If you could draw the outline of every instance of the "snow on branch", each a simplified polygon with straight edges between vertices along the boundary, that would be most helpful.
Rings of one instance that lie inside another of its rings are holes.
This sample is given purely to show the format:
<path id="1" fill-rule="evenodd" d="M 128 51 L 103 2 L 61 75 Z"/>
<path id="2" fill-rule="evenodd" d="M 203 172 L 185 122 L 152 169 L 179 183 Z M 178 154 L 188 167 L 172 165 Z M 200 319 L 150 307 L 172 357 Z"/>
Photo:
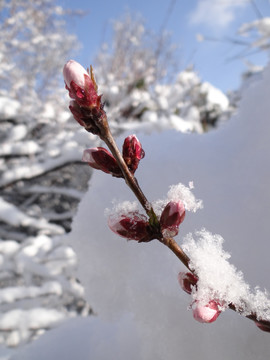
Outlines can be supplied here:
<path id="1" fill-rule="evenodd" d="M 199 280 L 196 284 L 196 292 L 194 287 L 193 297 L 194 301 L 199 301 L 206 304 L 212 299 L 218 299 L 221 308 L 226 309 L 230 304 L 234 304 L 235 309 L 240 313 L 245 316 L 256 313 L 258 319 L 263 319 L 270 322 L 270 302 L 269 295 L 266 291 L 262 291 L 257 287 L 255 291 L 251 291 L 250 287 L 245 281 L 242 272 L 237 270 L 228 260 L 231 256 L 223 250 L 223 238 L 219 235 L 214 235 L 204 229 L 195 233 L 195 237 L 191 234 L 187 235 L 182 246 L 189 256 L 191 269 L 195 270 Z"/>
<path id="2" fill-rule="evenodd" d="M 28 188 L 21 190 L 25 193 L 35 194 L 38 193 L 48 193 L 64 195 L 68 197 L 70 197 L 74 198 L 78 200 L 81 200 L 83 196 L 83 192 L 79 191 L 78 190 L 64 187 L 50 187 L 35 185 Z"/>
<path id="3" fill-rule="evenodd" d="M 13 144 L 7 143 L 3 143 L 1 146 L 0 151 L 0 155 L 1 157 L 10 156 L 15 156 L 32 155 L 41 152 L 41 148 L 35 141 L 31 140 L 27 141 Z"/>
<path id="4" fill-rule="evenodd" d="M 20 227 L 18 226 L 27 227 L 32 227 L 40 230 L 45 233 L 54 234 L 64 234 L 64 229 L 59 226 L 54 224 L 50 224 L 46 219 L 42 218 L 36 218 L 27 215 L 21 211 L 14 205 L 6 201 L 2 198 L 0 198 L 0 220 L 4 222 L 13 226 Z"/>
<path id="5" fill-rule="evenodd" d="M 64 166 L 68 164 L 81 161 L 81 149 L 74 147 L 67 150 L 58 157 L 56 158 L 49 158 L 43 162 L 41 162 L 37 159 L 34 164 L 23 165 L 19 165 L 10 170 L 6 170 L 2 175 L 2 179 L 0 181 L 0 187 L 6 186 L 20 180 L 29 179 L 40 176 L 48 172 Z"/>

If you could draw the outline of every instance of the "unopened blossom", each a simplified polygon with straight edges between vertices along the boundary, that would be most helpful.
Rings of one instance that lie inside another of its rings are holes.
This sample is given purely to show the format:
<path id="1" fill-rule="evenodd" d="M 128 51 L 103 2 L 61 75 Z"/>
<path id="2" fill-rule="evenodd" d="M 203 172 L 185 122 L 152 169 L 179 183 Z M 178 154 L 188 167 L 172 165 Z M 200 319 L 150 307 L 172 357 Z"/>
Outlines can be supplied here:
<path id="1" fill-rule="evenodd" d="M 123 149 L 123 157 L 130 171 L 134 174 L 136 170 L 138 167 L 140 161 L 145 155 L 144 151 L 140 142 L 135 135 L 130 135 L 124 140 Z"/>
<path id="2" fill-rule="evenodd" d="M 96 83 L 92 74 L 91 73 L 91 78 L 87 71 L 77 62 L 73 60 L 69 60 L 65 65 L 63 69 L 63 74 L 66 87 L 69 92 L 69 96 L 77 102 L 80 106 L 87 107 L 91 108 L 100 105 L 100 97 L 97 93 L 97 87 Z"/>
<path id="3" fill-rule="evenodd" d="M 212 300 L 208 303 L 209 304 L 203 305 L 199 303 L 201 302 L 195 301 L 192 307 L 193 315 L 194 319 L 202 323 L 211 323 L 215 321 L 217 319 L 221 312 L 219 309 L 218 303 L 216 301 Z"/>
<path id="4" fill-rule="evenodd" d="M 163 211 L 160 218 L 160 223 L 161 229 L 163 236 L 168 237 L 173 237 L 177 235 L 179 230 L 179 226 L 183 221 L 185 217 L 185 209 L 184 204 L 180 201 L 170 201 L 166 206 Z"/>
<path id="5" fill-rule="evenodd" d="M 81 108 L 76 101 L 72 100 L 71 102 L 70 100 L 69 108 L 71 112 L 72 113 L 75 120 L 82 126 L 86 125 L 85 124 L 83 118 L 84 120 L 84 114 L 83 116 Z"/>
<path id="6" fill-rule="evenodd" d="M 265 324 L 261 322 L 255 321 L 256 326 L 261 330 L 266 332 L 270 332 L 270 324 L 269 322 L 265 322 Z"/>
<path id="7" fill-rule="evenodd" d="M 147 217 L 143 215 L 136 211 L 126 214 L 115 216 L 110 216 L 108 220 L 108 225 L 112 231 L 120 236 L 131 240 L 135 240 L 139 242 L 146 242 L 150 241 L 149 230 L 149 226 L 148 222 Z"/>
<path id="8" fill-rule="evenodd" d="M 182 289 L 189 294 L 191 294 L 192 290 L 193 287 L 197 284 L 198 280 L 198 279 L 195 275 L 190 272 L 180 272 L 178 275 L 178 281 Z"/>
<path id="9" fill-rule="evenodd" d="M 71 88 L 71 82 L 75 82 L 77 86 L 83 89 L 84 89 L 85 83 L 85 75 L 89 77 L 89 75 L 85 68 L 77 62 L 73 60 L 69 60 L 65 65 L 63 69 L 63 74 L 65 83 L 68 89 Z M 73 98 L 72 93 L 70 96 Z"/>
<path id="10" fill-rule="evenodd" d="M 82 161 L 87 162 L 92 168 L 100 170 L 106 173 L 108 173 L 114 176 L 115 177 L 123 177 L 122 173 L 118 165 L 116 160 L 113 156 L 109 151 L 102 147 L 95 147 L 97 148 L 86 149 L 83 154 Z"/>
<path id="11" fill-rule="evenodd" d="M 101 101 L 101 95 L 98 95 L 97 90 L 97 85 L 94 78 L 92 67 L 90 74 L 77 62 L 73 60 L 69 60 L 65 65 L 63 69 L 63 74 L 66 88 L 69 92 L 69 95 L 72 100 L 69 107 L 75 119 L 82 126 L 88 131 L 98 135 L 102 134 L 102 131 L 106 125 L 107 119 Z"/>

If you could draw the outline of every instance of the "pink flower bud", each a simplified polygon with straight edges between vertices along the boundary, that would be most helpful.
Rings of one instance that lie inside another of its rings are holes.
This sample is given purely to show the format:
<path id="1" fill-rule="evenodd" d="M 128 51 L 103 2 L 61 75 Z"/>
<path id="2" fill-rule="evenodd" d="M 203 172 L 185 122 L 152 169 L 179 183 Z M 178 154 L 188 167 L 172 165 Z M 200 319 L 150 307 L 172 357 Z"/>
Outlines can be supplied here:
<path id="1" fill-rule="evenodd" d="M 211 323 L 215 321 L 217 319 L 221 312 L 219 309 L 218 304 L 216 301 L 212 300 L 206 305 L 201 305 L 199 302 L 195 301 L 192 308 L 193 314 L 194 319 L 202 323 Z"/>
<path id="2" fill-rule="evenodd" d="M 255 321 L 256 326 L 261 330 L 266 332 L 270 332 L 270 322 L 265 322 L 265 324 L 257 321 Z"/>
<path id="3" fill-rule="evenodd" d="M 84 118 L 80 107 L 77 103 L 76 101 L 72 100 L 71 102 L 70 100 L 69 108 L 71 112 L 72 113 L 74 118 L 81 126 L 85 126 L 85 122 L 83 120 Z"/>
<path id="4" fill-rule="evenodd" d="M 120 215 L 119 217 L 111 216 L 108 220 L 108 224 L 111 230 L 122 237 L 132 240 L 135 240 L 139 242 L 146 242 L 150 241 L 150 238 L 148 230 L 148 224 L 147 217 L 135 211 L 136 212 L 131 212 L 126 215 Z"/>
<path id="5" fill-rule="evenodd" d="M 164 237 L 173 237 L 177 235 L 178 234 L 179 226 L 183 221 L 185 217 L 185 209 L 183 203 L 180 201 L 176 202 L 174 201 L 170 201 L 166 206 L 163 211 L 160 218 L 160 224 L 162 233 Z"/>
<path id="6" fill-rule="evenodd" d="M 182 289 L 189 294 L 191 294 L 193 286 L 197 285 L 198 279 L 195 275 L 190 272 L 180 272 L 178 275 L 178 281 Z"/>
<path id="7" fill-rule="evenodd" d="M 89 76 L 89 75 L 85 69 L 77 62 L 73 60 L 69 60 L 65 65 L 63 69 L 63 72 L 64 80 L 67 86 L 70 87 L 72 81 L 74 81 L 79 87 L 84 88 L 85 82 L 85 80 L 84 75 Z"/>
<path id="8" fill-rule="evenodd" d="M 130 171 L 134 174 L 138 166 L 140 161 L 145 155 L 144 151 L 141 144 L 135 135 L 130 135 L 124 140 L 123 149 L 123 157 Z"/>
<path id="9" fill-rule="evenodd" d="M 73 60 L 69 60 L 65 65 L 63 69 L 63 74 L 66 88 L 69 92 L 69 96 L 76 101 L 78 105 L 87 108 L 100 107 L 101 103 L 101 96 L 98 96 L 97 92 L 97 88 L 92 71 L 91 72 L 91 76 L 89 76 L 88 72 L 77 62 Z"/>
<path id="10" fill-rule="evenodd" d="M 123 177 L 122 173 L 117 163 L 117 162 L 113 156 L 109 151 L 102 147 L 98 147 L 96 148 L 86 149 L 83 154 L 82 161 L 87 162 L 92 168 L 96 169 L 101 170 L 106 173 L 108 173 L 116 177 Z"/>

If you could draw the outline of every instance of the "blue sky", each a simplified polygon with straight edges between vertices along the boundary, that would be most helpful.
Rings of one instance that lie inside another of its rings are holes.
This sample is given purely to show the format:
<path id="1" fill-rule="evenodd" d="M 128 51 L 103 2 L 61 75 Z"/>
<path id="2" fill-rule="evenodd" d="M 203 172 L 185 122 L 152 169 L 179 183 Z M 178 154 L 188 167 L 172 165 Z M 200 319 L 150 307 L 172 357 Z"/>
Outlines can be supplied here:
<path id="1" fill-rule="evenodd" d="M 270 0 L 157 0 L 77 0 L 58 0 L 59 4 L 65 8 L 86 10 L 87 14 L 83 18 L 72 19 L 68 25 L 69 32 L 77 34 L 82 46 L 80 52 L 73 56 L 86 67 L 93 62 L 94 57 L 104 40 L 109 40 L 112 20 L 120 18 L 128 10 L 141 14 L 145 20 L 147 27 L 158 32 L 167 17 L 166 29 L 171 32 L 173 41 L 180 48 L 177 52 L 179 63 L 179 71 L 192 63 L 202 79 L 209 82 L 225 91 L 234 89 L 239 86 L 240 76 L 245 67 L 242 59 L 230 60 L 244 49 L 240 46 L 227 41 L 228 38 L 236 38 L 237 30 L 241 24 L 255 20 L 261 15 L 265 17 L 270 15 Z M 262 66 L 267 60 L 266 56 L 262 54 L 248 56 L 248 60 Z M 195 39 L 197 34 L 201 34 L 208 38 L 215 38 L 221 41 L 208 41 L 199 42 Z"/>

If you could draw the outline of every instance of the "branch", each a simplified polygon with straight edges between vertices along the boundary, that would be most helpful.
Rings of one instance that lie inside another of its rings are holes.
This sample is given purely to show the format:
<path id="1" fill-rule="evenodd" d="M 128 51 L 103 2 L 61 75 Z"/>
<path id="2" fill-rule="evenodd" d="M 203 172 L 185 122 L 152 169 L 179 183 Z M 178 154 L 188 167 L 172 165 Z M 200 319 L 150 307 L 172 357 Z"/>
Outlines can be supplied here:
<path id="1" fill-rule="evenodd" d="M 178 228 L 185 216 L 185 210 L 182 202 L 170 201 L 163 210 L 160 217 L 157 216 L 151 204 L 147 199 L 134 176 L 136 170 L 139 162 L 143 156 L 141 152 L 142 147 L 134 134 L 125 139 L 122 156 L 111 133 L 105 112 L 101 101 L 101 97 L 97 93 L 97 85 L 94 78 L 92 68 L 90 74 L 85 71 L 81 65 L 71 59 L 65 66 L 63 71 L 65 82 L 71 98 L 73 99 L 70 109 L 78 123 L 91 133 L 99 136 L 104 141 L 111 151 L 112 155 L 105 149 L 100 148 L 90 149 L 86 160 L 90 166 L 103 171 L 119 178 L 124 177 L 126 183 L 134 194 L 144 209 L 149 219 L 135 211 L 124 214 L 120 214 L 119 219 L 112 218 L 109 224 L 110 228 L 120 236 L 140 242 L 147 242 L 156 239 L 168 247 L 193 274 L 188 274 L 193 278 L 188 285 L 195 285 L 198 280 L 196 269 L 192 270 L 190 266 L 190 260 L 188 256 L 172 237 L 178 235 Z M 222 299 L 220 299 L 221 304 L 218 303 L 218 299 L 213 299 L 205 305 L 200 306 L 198 301 L 193 302 L 197 306 L 193 313 L 194 317 L 201 322 L 210 322 L 215 321 L 221 311 L 218 305 L 222 306 Z M 270 322 L 259 318 L 255 311 L 250 314 L 244 316 L 256 322 L 262 330 L 270 332 Z M 184 290 L 191 294 L 190 286 L 187 287 L 185 282 L 188 281 L 188 276 L 182 279 Z M 241 314 L 241 309 L 236 308 L 235 304 L 230 303 L 229 308 Z M 213 310 L 214 316 L 210 313 L 209 319 L 209 308 Z M 135 137 L 137 141 L 130 141 Z M 95 150 L 98 155 L 93 155 Z"/>
<path id="2" fill-rule="evenodd" d="M 6 170 L 2 175 L 0 182 L 0 189 L 10 185 L 22 180 L 27 180 L 35 178 L 50 172 L 61 168 L 69 164 L 76 163 L 81 163 L 81 153 L 79 149 L 73 149 L 71 152 L 71 150 L 54 159 L 49 159 L 43 162 L 37 162 L 32 165 L 19 166 L 15 168 L 10 170 Z"/>
<path id="3" fill-rule="evenodd" d="M 50 187 L 35 185 L 36 186 L 32 186 L 26 189 L 22 189 L 22 192 L 28 194 L 35 194 L 39 193 L 40 194 L 45 193 L 49 193 L 63 195 L 74 198 L 78 200 L 81 200 L 83 196 L 84 193 L 75 189 L 63 187 Z"/>
<path id="4" fill-rule="evenodd" d="M 6 201 L 2 198 L 0 198 L 0 220 L 12 226 L 17 227 L 33 227 L 33 228 L 45 231 L 51 234 L 63 234 L 65 229 L 55 224 L 50 224 L 46 219 L 42 218 L 36 218 L 29 216 L 21 211 L 14 205 Z"/>

